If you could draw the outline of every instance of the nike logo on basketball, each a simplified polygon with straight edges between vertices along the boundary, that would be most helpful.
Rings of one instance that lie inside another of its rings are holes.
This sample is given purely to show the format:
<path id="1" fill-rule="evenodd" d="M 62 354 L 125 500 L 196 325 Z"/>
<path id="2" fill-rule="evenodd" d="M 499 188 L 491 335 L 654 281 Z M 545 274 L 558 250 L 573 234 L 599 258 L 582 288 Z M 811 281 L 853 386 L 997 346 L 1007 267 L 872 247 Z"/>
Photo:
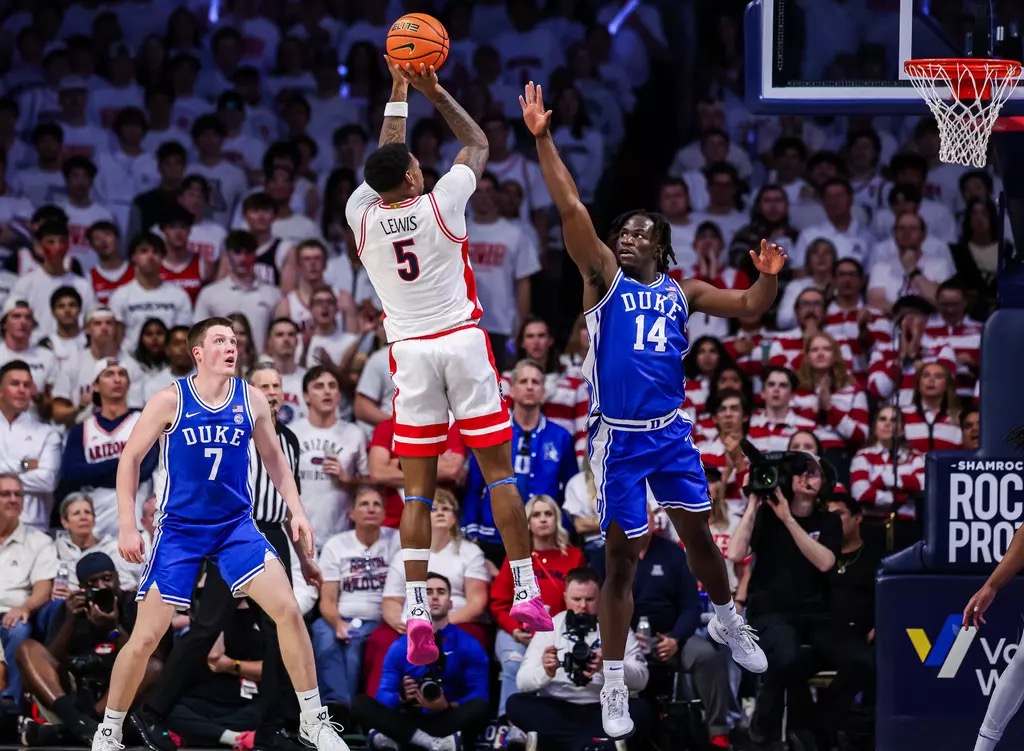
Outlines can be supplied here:
<path id="1" fill-rule="evenodd" d="M 410 42 L 396 47 L 392 49 L 392 52 L 396 52 L 400 50 L 407 49 L 411 52 L 415 49 L 415 44 Z"/>
<path id="2" fill-rule="evenodd" d="M 184 416 L 187 418 L 191 418 L 201 414 L 201 410 L 196 412 L 188 413 Z"/>

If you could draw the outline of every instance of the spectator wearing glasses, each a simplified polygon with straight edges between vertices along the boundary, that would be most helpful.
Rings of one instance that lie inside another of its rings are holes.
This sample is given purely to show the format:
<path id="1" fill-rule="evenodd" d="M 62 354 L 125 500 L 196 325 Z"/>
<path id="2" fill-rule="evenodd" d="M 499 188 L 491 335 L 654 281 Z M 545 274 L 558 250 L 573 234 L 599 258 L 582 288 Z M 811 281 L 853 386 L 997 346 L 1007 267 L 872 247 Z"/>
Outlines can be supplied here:
<path id="1" fill-rule="evenodd" d="M 544 401 L 544 374 L 539 365 L 531 361 L 525 360 L 518 363 L 511 376 L 511 398 L 514 403 L 512 419 L 513 433 L 512 441 L 513 465 L 520 495 L 525 499 L 540 495 L 548 495 L 561 504 L 566 484 L 578 471 L 572 436 L 564 429 L 545 418 L 541 412 Z M 474 456 L 469 463 L 463 523 L 467 537 L 476 541 L 493 564 L 497 567 L 505 557 L 501 539 L 494 522 L 485 480 Z"/>
<path id="2" fill-rule="evenodd" d="M 21 699 L 21 675 L 15 662 L 17 648 L 32 635 L 31 618 L 50 600 L 52 585 L 58 569 L 57 552 L 52 540 L 45 534 L 26 525 L 22 519 L 26 495 L 23 483 L 16 474 L 2 473 L 0 477 L 0 569 L 6 573 L 0 582 L 0 637 L 9 671 L 8 687 L 0 696 L 0 715 L 19 712 Z"/>

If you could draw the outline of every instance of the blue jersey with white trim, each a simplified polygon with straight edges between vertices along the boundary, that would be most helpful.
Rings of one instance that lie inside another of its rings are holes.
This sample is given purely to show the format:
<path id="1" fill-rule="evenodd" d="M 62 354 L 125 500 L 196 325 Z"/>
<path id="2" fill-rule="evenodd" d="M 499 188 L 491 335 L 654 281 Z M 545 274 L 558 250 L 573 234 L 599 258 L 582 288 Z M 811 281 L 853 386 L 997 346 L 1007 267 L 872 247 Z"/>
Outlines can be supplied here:
<path id="1" fill-rule="evenodd" d="M 178 410 L 175 422 L 166 429 L 160 439 L 160 466 L 157 475 L 158 512 L 165 517 L 184 523 L 221 522 L 251 515 L 253 502 L 248 470 L 248 453 L 253 421 L 246 382 L 232 377 L 228 397 L 221 406 L 211 407 L 202 401 L 195 389 L 192 377 L 174 381 L 178 394 Z"/>
<path id="2" fill-rule="evenodd" d="M 614 419 L 647 420 L 668 414 L 680 408 L 685 398 L 685 380 L 683 358 L 689 347 L 686 332 L 688 309 L 680 285 L 663 273 L 649 286 L 624 275 L 620 268 L 608 291 L 599 303 L 585 314 L 591 345 L 583 367 L 584 375 L 592 389 L 591 411 Z"/>

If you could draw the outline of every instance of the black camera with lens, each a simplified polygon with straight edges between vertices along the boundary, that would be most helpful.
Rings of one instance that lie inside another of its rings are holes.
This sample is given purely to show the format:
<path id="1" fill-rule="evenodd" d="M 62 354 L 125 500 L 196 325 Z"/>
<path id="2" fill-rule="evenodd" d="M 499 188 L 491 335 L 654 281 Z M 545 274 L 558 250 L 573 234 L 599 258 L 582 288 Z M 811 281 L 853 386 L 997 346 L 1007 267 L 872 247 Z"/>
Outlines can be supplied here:
<path id="1" fill-rule="evenodd" d="M 835 483 L 835 475 L 830 465 L 824 461 L 819 462 L 815 457 L 808 453 L 799 451 L 778 451 L 762 453 L 747 438 L 741 442 L 741 447 L 749 462 L 748 475 L 748 483 L 743 489 L 744 494 L 753 494 L 774 504 L 777 500 L 775 494 L 780 488 L 785 498 L 792 500 L 792 479 L 815 470 L 823 476 L 823 488 L 831 488 Z"/>
<path id="2" fill-rule="evenodd" d="M 425 701 L 430 702 L 438 701 L 443 694 L 443 677 L 446 666 L 446 658 L 440 635 L 435 634 L 435 640 L 438 650 L 438 659 L 430 665 L 426 674 L 419 680 L 418 685 L 419 692 Z"/>
<path id="3" fill-rule="evenodd" d="M 85 591 L 85 599 L 87 603 L 95 605 L 100 612 L 111 613 L 114 611 L 115 603 L 114 590 L 107 588 L 87 588 Z"/>
<path id="4" fill-rule="evenodd" d="M 597 628 L 597 616 L 588 613 L 578 614 L 567 610 L 565 623 L 566 631 L 566 637 L 572 644 L 563 657 L 561 666 L 565 671 L 569 679 L 574 685 L 582 687 L 588 685 L 592 679 L 584 674 L 588 667 L 593 653 L 587 641 L 588 635 Z"/>

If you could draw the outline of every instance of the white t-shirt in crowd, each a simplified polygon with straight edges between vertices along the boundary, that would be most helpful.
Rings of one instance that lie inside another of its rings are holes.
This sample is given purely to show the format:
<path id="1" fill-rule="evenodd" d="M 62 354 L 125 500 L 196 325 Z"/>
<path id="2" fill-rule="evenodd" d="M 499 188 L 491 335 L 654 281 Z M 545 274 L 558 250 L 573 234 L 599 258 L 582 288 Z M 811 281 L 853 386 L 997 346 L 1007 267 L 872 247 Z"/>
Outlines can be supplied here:
<path id="1" fill-rule="evenodd" d="M 293 422 L 305 418 L 307 414 L 307 406 L 303 394 L 302 381 L 306 372 L 305 368 L 297 366 L 294 372 L 287 374 L 281 373 L 282 387 L 282 402 L 278 409 L 277 420 L 283 424 L 289 425 Z"/>
<path id="2" fill-rule="evenodd" d="M 100 221 L 114 222 L 114 215 L 107 207 L 94 203 L 86 207 L 74 206 L 65 202 L 61 207 L 68 216 L 69 244 L 69 256 L 73 259 L 78 261 L 83 274 L 88 274 L 90 270 L 98 264 L 99 260 L 95 251 L 89 243 L 86 234 L 91 225 Z"/>
<path id="3" fill-rule="evenodd" d="M 211 220 L 222 226 L 226 226 L 238 201 L 244 194 L 248 185 L 247 178 L 244 171 L 226 160 L 222 160 L 218 164 L 211 166 L 196 162 L 188 166 L 186 173 L 202 175 L 208 182 L 210 191 L 209 210 Z"/>
<path id="4" fill-rule="evenodd" d="M 380 529 L 380 537 L 369 547 L 365 547 L 358 539 L 354 529 L 332 536 L 324 545 L 319 558 L 319 562 L 325 582 L 339 581 L 339 595 L 338 608 L 340 616 L 347 619 L 357 618 L 375 621 L 381 621 L 381 602 L 389 567 L 401 548 L 398 530 L 385 527 Z"/>
<path id="5" fill-rule="evenodd" d="M 563 511 L 572 517 L 577 518 L 597 520 L 599 517 L 595 498 L 589 491 L 585 472 L 579 472 L 568 481 L 565 488 L 565 499 L 563 505 Z M 583 536 L 584 544 L 601 538 L 601 532 Z"/>
<path id="6" fill-rule="evenodd" d="M 510 336 L 517 328 L 516 282 L 537 273 L 540 269 L 535 234 L 524 231 L 522 226 L 500 218 L 492 223 L 477 223 L 469 220 L 467 229 L 469 238 L 468 251 L 477 286 L 477 295 L 484 314 L 479 324 L 488 332 Z"/>
<path id="7" fill-rule="evenodd" d="M 436 552 L 431 551 L 428 563 L 428 571 L 443 575 L 450 580 L 451 588 L 452 611 L 457 610 L 466 605 L 466 579 L 478 579 L 489 583 L 491 579 L 482 550 L 474 543 L 467 540 L 459 540 L 451 542 L 440 551 Z M 395 597 L 404 599 L 406 592 L 406 580 L 404 563 L 399 556 L 395 556 L 390 565 L 383 593 L 383 597 Z"/>
<path id="8" fill-rule="evenodd" d="M 384 347 L 371 354 L 365 363 L 356 386 L 356 394 L 365 396 L 375 403 L 386 415 L 392 415 L 392 398 L 394 394 L 394 385 L 390 377 L 389 348 Z M 367 440 L 372 436 L 374 426 L 360 421 L 359 425 L 365 433 Z"/>
<path id="9" fill-rule="evenodd" d="M 239 312 L 245 315 L 252 330 L 253 342 L 257 352 L 262 352 L 266 341 L 266 333 L 281 295 L 279 288 L 264 284 L 255 279 L 251 287 L 242 286 L 231 275 L 205 286 L 200 291 L 195 304 L 194 319 L 197 321 L 216 316 L 226 317 L 232 313 Z"/>
<path id="10" fill-rule="evenodd" d="M 299 475 L 305 507 L 316 538 L 322 544 L 333 536 L 348 529 L 351 524 L 348 513 L 353 504 L 350 490 L 339 485 L 334 478 L 323 471 L 324 457 L 330 455 L 337 457 L 343 472 L 352 477 L 367 476 L 369 472 L 365 437 L 355 424 L 339 421 L 327 428 L 314 427 L 307 419 L 299 419 L 288 424 L 300 444 Z"/>
<path id="11" fill-rule="evenodd" d="M 22 360 L 30 367 L 32 378 L 38 392 L 43 393 L 47 385 L 54 385 L 58 375 L 58 369 L 56 356 L 50 349 L 36 345 L 31 345 L 23 351 L 15 351 L 8 348 L 4 340 L 0 338 L 0 365 L 15 360 Z"/>
<path id="12" fill-rule="evenodd" d="M 22 299 L 30 304 L 37 326 L 34 334 L 40 337 L 52 335 L 57 328 L 50 309 L 50 298 L 57 289 L 63 286 L 75 287 L 82 299 L 82 311 L 89 311 L 94 305 L 94 295 L 90 282 L 78 274 L 69 272 L 53 277 L 41 267 L 37 267 L 20 278 L 15 284 L 9 295 L 15 299 Z"/>
<path id="13" fill-rule="evenodd" d="M 514 152 L 502 162 L 492 159 L 486 164 L 486 170 L 494 175 L 501 182 L 512 180 L 518 182 L 523 190 L 524 198 L 520 207 L 520 219 L 529 220 L 531 211 L 549 208 L 554 204 L 545 183 L 538 164 L 527 159 L 517 152 Z"/>
<path id="14" fill-rule="evenodd" d="M 152 289 L 143 288 L 137 278 L 116 289 L 110 298 L 109 306 L 124 324 L 125 332 L 123 341 L 125 349 L 134 350 L 145 321 L 151 318 L 160 318 L 168 328 L 179 325 L 191 325 L 193 315 L 191 299 L 180 287 L 169 283 L 163 283 Z"/>

